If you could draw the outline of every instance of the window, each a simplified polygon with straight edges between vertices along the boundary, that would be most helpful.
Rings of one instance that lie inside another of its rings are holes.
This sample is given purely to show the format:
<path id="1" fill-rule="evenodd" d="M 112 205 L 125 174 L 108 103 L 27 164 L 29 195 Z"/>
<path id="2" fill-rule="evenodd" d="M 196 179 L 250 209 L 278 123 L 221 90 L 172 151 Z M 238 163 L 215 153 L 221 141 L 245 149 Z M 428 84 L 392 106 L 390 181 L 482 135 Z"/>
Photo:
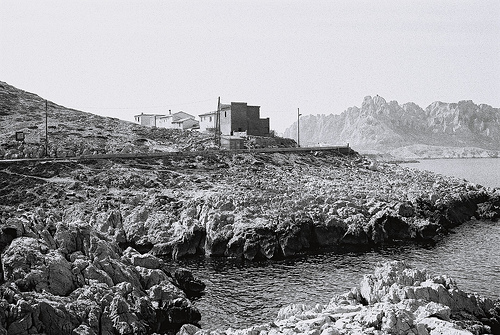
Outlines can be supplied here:
<path id="1" fill-rule="evenodd" d="M 209 120 L 209 122 L 212 122 L 212 117 L 210 115 Z"/>
<path id="2" fill-rule="evenodd" d="M 226 118 L 227 116 L 227 112 L 225 110 L 224 115 Z"/>

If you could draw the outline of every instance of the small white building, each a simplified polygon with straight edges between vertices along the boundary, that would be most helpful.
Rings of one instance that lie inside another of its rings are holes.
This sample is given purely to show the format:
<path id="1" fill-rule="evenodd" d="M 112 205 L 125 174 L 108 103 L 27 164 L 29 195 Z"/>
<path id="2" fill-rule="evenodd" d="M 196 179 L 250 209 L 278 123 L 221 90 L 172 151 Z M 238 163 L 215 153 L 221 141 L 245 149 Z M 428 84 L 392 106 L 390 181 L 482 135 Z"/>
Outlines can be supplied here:
<path id="1" fill-rule="evenodd" d="M 168 114 L 164 115 L 154 114 L 146 114 L 142 113 L 135 116 L 135 121 L 142 125 L 161 128 L 176 129 L 199 129 L 199 121 L 195 120 L 195 116 L 182 111 L 180 111 L 172 114 L 170 110 Z"/>
<path id="2" fill-rule="evenodd" d="M 140 124 L 141 125 L 145 126 L 156 127 L 158 119 L 165 115 L 157 114 L 146 114 L 142 113 L 139 115 L 135 115 L 134 118 L 135 122 Z"/>
<path id="3" fill-rule="evenodd" d="M 214 131 L 215 127 L 215 122 L 217 113 L 216 111 L 213 111 L 202 114 L 199 115 L 200 119 L 199 126 L 199 130 L 202 132 Z"/>
<path id="4" fill-rule="evenodd" d="M 199 125 L 200 125 L 199 121 L 198 121 L 193 118 L 183 118 L 185 119 L 175 120 L 177 121 L 172 121 L 172 125 L 174 125 L 174 128 L 177 129 L 185 130 L 190 129 L 199 129 Z"/>

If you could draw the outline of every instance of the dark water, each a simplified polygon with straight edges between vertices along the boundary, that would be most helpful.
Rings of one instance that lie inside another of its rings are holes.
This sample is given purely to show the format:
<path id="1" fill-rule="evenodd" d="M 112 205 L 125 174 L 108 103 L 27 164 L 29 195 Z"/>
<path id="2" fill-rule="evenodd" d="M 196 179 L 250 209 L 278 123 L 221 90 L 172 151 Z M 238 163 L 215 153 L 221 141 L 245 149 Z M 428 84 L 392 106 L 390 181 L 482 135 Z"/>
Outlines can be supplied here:
<path id="1" fill-rule="evenodd" d="M 458 228 L 443 240 L 432 246 L 422 246 L 412 245 L 382 248 L 366 252 L 337 254 L 332 252 L 328 253 L 304 256 L 296 259 L 277 262 L 270 261 L 257 263 L 236 261 L 225 259 L 194 259 L 181 262 L 181 265 L 191 270 L 207 284 L 206 294 L 194 301 L 202 314 L 202 325 L 204 329 L 226 328 L 230 327 L 239 328 L 272 321 L 280 308 L 293 303 L 318 304 L 327 304 L 334 295 L 347 292 L 350 288 L 358 285 L 363 275 L 372 272 L 377 262 L 393 260 L 403 260 L 413 266 L 427 269 L 432 275 L 445 274 L 455 279 L 461 289 L 497 299 L 500 298 L 500 225 L 490 222 L 472 221 Z"/>

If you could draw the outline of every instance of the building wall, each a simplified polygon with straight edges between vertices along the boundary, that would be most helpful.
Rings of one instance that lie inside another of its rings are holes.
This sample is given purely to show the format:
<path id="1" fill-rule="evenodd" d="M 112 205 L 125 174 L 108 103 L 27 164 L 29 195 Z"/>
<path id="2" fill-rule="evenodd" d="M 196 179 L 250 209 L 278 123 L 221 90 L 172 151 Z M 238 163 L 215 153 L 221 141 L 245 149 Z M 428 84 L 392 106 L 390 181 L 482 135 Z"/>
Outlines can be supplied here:
<path id="1" fill-rule="evenodd" d="M 157 119 L 156 126 L 160 128 L 174 128 L 174 126 L 172 123 L 172 116 L 165 116 Z"/>
<path id="2" fill-rule="evenodd" d="M 177 124 L 173 122 L 176 121 L 183 119 L 190 118 L 194 120 L 194 116 L 190 114 L 181 111 L 169 115 L 158 117 L 156 121 L 156 126 L 160 128 L 177 129 L 183 129 Z"/>
<path id="3" fill-rule="evenodd" d="M 209 131 L 213 131 L 215 124 L 214 118 L 214 114 L 209 114 L 211 115 L 201 115 L 200 117 L 200 121 L 199 125 L 200 127 L 200 131 L 205 132 L 211 130 Z"/>
<path id="4" fill-rule="evenodd" d="M 247 106 L 248 108 L 247 103 L 239 103 L 231 102 L 231 111 L 230 118 L 231 128 L 228 133 L 225 133 L 226 135 L 231 133 L 231 131 L 236 132 L 248 131 Z"/>
<path id="5" fill-rule="evenodd" d="M 270 132 L 270 119 L 268 118 L 263 118 L 265 119 L 260 119 L 260 130 L 261 134 L 258 136 L 269 136 Z"/>
<path id="6" fill-rule="evenodd" d="M 248 132 L 247 130 L 248 135 L 255 135 L 259 136 L 262 135 L 260 118 L 260 107 L 258 106 L 248 106 L 247 109 L 247 114 Z"/>
<path id="7" fill-rule="evenodd" d="M 225 106 L 220 112 L 220 127 L 222 135 L 232 135 L 236 133 L 245 133 L 248 135 L 265 136 L 269 136 L 269 118 L 264 119 L 260 119 L 260 106 L 248 106 L 247 103 L 241 102 L 232 102 L 229 110 Z M 202 131 L 207 128 L 207 123 L 206 116 L 200 116 L 200 130 Z M 215 126 L 215 118 L 216 114 L 214 113 L 214 117 L 210 126 L 211 128 Z"/>
<path id="8" fill-rule="evenodd" d="M 221 133 L 224 135 L 230 135 L 232 130 L 232 125 L 233 111 L 230 109 L 225 109 L 220 111 L 220 121 Z"/>
<path id="9" fill-rule="evenodd" d="M 154 115 L 143 114 L 135 116 L 135 121 L 144 126 L 156 126 L 156 120 L 159 115 Z"/>
<path id="10" fill-rule="evenodd" d="M 181 129 L 183 130 L 192 128 L 199 125 L 199 123 L 198 121 L 191 118 L 190 118 L 188 119 L 187 119 L 182 122 L 174 122 L 173 124 L 176 129 Z"/>

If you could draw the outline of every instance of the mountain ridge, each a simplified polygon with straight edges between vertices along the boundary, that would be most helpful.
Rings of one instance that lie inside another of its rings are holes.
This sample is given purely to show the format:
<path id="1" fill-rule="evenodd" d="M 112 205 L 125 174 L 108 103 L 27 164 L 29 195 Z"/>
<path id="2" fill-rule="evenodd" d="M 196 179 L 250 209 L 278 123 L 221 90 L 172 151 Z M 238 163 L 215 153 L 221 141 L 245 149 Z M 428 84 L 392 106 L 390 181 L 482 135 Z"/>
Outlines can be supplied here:
<path id="1" fill-rule="evenodd" d="M 376 152 L 387 154 L 398 151 L 398 149 L 417 145 L 435 147 L 461 148 L 468 147 L 481 149 L 489 155 L 494 155 L 500 147 L 500 109 L 486 104 L 476 104 L 471 100 L 463 100 L 456 103 L 434 102 L 424 109 L 412 102 L 400 104 L 396 101 L 387 101 L 378 95 L 374 97 L 368 96 L 364 98 L 361 107 L 354 106 L 348 108 L 342 113 L 338 115 L 310 115 L 302 117 L 300 121 L 300 128 L 301 145 L 308 146 L 327 144 L 344 144 L 348 143 L 356 150 L 360 152 Z M 297 129 L 296 122 L 285 131 L 284 137 L 296 137 Z"/>

